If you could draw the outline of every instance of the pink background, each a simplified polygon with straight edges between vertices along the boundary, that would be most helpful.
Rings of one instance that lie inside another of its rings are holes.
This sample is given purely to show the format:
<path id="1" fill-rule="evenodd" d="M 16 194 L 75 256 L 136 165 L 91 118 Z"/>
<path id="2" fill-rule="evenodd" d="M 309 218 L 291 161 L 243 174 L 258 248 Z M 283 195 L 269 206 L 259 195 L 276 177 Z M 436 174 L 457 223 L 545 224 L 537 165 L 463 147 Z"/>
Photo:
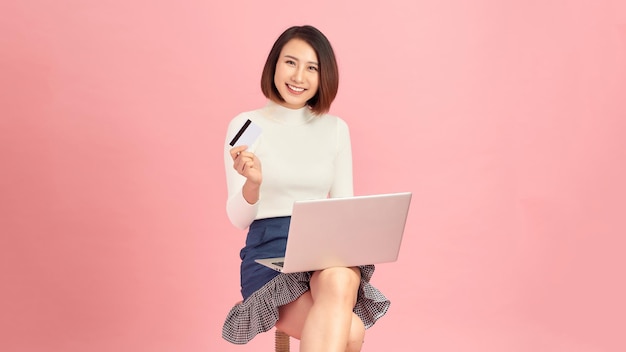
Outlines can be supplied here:
<path id="1" fill-rule="evenodd" d="M 620 0 L 468 1 L 319 1 L 306 3 L 275 1 L 2 1 L 0 7 L 0 351 L 271 351 L 272 334 L 263 334 L 245 347 L 230 345 L 221 339 L 221 324 L 230 306 L 239 299 L 238 252 L 246 235 L 229 224 L 224 211 L 225 185 L 221 151 L 227 122 L 239 112 L 264 105 L 258 82 L 264 59 L 277 35 L 289 25 L 311 23 L 326 33 L 337 51 L 341 73 L 340 91 L 332 112 L 348 121 L 352 129 L 357 194 L 403 191 L 415 192 L 399 262 L 379 265 L 373 281 L 392 301 L 391 311 L 366 334 L 365 351 L 624 351 L 626 314 L 624 274 L 626 174 L 626 3 Z"/>

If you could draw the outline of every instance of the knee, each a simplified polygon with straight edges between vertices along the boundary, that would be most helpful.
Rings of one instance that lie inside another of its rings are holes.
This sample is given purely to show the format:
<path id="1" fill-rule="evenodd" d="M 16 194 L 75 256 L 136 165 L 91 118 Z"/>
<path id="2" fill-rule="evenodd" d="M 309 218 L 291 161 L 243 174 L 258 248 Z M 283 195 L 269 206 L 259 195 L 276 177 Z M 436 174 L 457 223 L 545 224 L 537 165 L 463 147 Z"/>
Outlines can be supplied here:
<path id="1" fill-rule="evenodd" d="M 326 291 L 330 291 L 337 295 L 354 297 L 360 284 L 360 270 L 357 268 L 333 267 L 317 272 L 317 280 L 318 284 L 323 286 Z"/>
<path id="2" fill-rule="evenodd" d="M 361 351 L 362 345 L 364 341 L 365 333 L 365 328 L 363 323 L 359 317 L 354 314 L 353 315 L 348 342 L 346 350 L 348 352 L 357 352 Z"/>

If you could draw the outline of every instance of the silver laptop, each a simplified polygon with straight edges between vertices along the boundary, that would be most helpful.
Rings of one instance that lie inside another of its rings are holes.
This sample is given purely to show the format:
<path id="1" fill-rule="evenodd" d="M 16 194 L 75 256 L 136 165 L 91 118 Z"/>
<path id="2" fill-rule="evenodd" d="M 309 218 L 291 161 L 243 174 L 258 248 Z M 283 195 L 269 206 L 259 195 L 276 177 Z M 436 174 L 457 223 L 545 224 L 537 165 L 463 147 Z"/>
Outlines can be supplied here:
<path id="1" fill-rule="evenodd" d="M 346 267 L 397 261 L 412 194 L 409 192 L 399 193 L 299 201 L 294 203 L 288 236 L 285 257 L 261 259 L 255 261 L 275 270 L 286 273 L 321 270 L 329 267 L 342 266 Z"/>

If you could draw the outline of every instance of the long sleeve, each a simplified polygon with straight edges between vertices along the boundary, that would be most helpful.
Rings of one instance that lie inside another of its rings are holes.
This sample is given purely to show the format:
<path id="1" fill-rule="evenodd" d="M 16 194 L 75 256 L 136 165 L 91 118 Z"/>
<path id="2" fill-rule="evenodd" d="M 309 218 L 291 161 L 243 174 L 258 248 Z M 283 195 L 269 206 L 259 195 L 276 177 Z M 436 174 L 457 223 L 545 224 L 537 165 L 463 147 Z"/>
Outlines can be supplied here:
<path id="1" fill-rule="evenodd" d="M 230 123 L 227 131 L 226 140 L 224 143 L 224 161 L 226 176 L 228 195 L 226 207 L 226 211 L 229 219 L 234 226 L 241 229 L 247 228 L 256 217 L 258 210 L 258 202 L 254 204 L 250 204 L 243 198 L 242 189 L 246 179 L 235 171 L 233 167 L 233 161 L 229 152 L 231 148 L 228 143 L 236 133 L 238 128 L 242 125 L 245 119 L 241 114 L 234 119 Z"/>
<path id="2" fill-rule="evenodd" d="M 337 128 L 337 154 L 334 163 L 334 169 L 335 171 L 331 188 L 329 194 L 331 198 L 348 197 L 353 196 L 353 180 L 352 157 L 351 142 L 348 125 L 342 120 L 338 119 Z"/>

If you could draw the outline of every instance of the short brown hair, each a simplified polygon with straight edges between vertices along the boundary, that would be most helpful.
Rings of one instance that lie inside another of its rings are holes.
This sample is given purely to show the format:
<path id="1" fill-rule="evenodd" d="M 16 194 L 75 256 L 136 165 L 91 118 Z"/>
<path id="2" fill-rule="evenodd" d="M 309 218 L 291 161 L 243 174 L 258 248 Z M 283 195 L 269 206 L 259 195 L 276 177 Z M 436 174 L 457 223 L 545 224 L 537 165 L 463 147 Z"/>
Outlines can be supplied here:
<path id="1" fill-rule="evenodd" d="M 329 111 L 331 104 L 337 95 L 339 79 L 338 68 L 334 52 L 330 43 L 323 33 L 312 26 L 306 25 L 304 26 L 294 26 L 289 28 L 281 34 L 274 44 L 267 58 L 263 71 L 261 79 L 261 88 L 264 95 L 269 99 L 278 102 L 284 101 L 280 95 L 274 83 L 274 77 L 278 60 L 282 49 L 286 43 L 293 39 L 301 39 L 310 45 L 316 53 L 319 61 L 319 85 L 318 90 L 314 96 L 306 103 L 316 115 L 320 115 Z"/>

